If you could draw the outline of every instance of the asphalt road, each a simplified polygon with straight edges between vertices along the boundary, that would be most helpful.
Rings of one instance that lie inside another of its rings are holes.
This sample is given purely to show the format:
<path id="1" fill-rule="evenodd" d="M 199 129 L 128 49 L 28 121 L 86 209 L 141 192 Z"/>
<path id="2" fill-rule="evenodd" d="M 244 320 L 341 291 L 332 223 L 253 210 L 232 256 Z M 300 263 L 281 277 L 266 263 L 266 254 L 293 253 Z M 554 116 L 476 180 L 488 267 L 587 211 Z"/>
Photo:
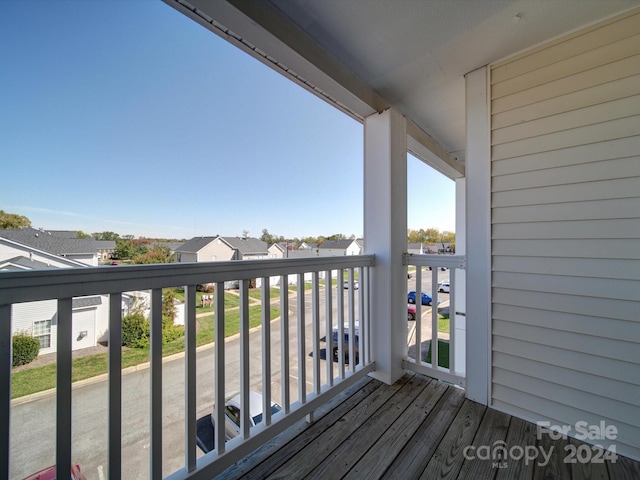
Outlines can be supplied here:
<path id="1" fill-rule="evenodd" d="M 45 397 L 13 407 L 11 411 L 11 479 L 19 479 L 55 463 L 55 395 Z M 73 432 L 72 461 L 80 465 L 89 479 L 107 478 L 107 438 L 108 394 L 106 381 L 83 385 L 73 390 Z M 150 381 L 148 368 L 122 376 L 123 413 L 122 449 L 123 455 L 123 479 L 149 478 L 149 457 Z M 163 363 L 163 475 L 166 476 L 184 465 L 184 357 Z M 197 351 L 197 385 L 196 400 L 199 418 L 210 413 L 213 400 L 214 376 L 214 348 L 208 347 Z M 298 399 L 297 331 L 296 327 L 297 305 L 294 297 L 290 297 L 290 389 L 291 403 Z M 280 320 L 271 323 L 272 369 L 272 398 L 281 404 Z M 239 339 L 231 337 L 225 344 L 226 372 L 225 391 L 239 390 Z M 257 328 L 250 335 L 250 386 L 262 391 L 262 363 L 261 329 Z M 308 292 L 305 297 L 305 321 L 306 352 L 311 352 L 311 296 Z M 313 357 L 306 354 L 306 392 L 311 393 L 313 386 Z M 319 294 L 321 335 L 324 337 L 324 288 Z M 326 365 L 321 343 L 321 379 L 324 384 L 326 374 Z M 425 275 L 423 279 L 423 290 L 430 291 L 430 276 Z M 409 279 L 408 289 L 414 288 L 414 279 Z M 333 293 L 333 309 L 336 310 L 335 287 Z M 442 280 L 446 276 L 439 272 Z"/>

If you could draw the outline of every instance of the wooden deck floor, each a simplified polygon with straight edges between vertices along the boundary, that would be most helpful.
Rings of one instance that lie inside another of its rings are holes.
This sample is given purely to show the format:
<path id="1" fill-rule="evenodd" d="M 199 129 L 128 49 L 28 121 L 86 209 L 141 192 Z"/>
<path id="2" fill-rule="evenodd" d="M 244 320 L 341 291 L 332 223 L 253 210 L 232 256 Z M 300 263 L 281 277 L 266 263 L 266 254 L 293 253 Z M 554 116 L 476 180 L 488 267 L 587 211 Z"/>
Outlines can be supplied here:
<path id="1" fill-rule="evenodd" d="M 581 445 L 573 439 L 553 441 L 546 435 L 536 440 L 536 425 L 532 424 L 465 399 L 464 391 L 421 375 L 408 374 L 396 384 L 389 386 L 375 380 L 365 379 L 319 411 L 314 422 L 283 433 L 241 462 L 229 468 L 220 478 L 277 479 L 368 479 L 386 478 L 409 479 L 588 479 L 640 479 L 640 464 L 620 456 L 616 462 L 573 464 L 563 462 L 567 453 L 564 448 L 568 442 Z M 510 458 L 492 460 L 470 459 L 473 450 L 464 447 L 492 446 L 499 441 L 506 441 L 507 449 L 516 453 L 522 448 L 530 446 L 529 452 L 552 452 L 546 465 L 543 457 L 527 462 Z"/>

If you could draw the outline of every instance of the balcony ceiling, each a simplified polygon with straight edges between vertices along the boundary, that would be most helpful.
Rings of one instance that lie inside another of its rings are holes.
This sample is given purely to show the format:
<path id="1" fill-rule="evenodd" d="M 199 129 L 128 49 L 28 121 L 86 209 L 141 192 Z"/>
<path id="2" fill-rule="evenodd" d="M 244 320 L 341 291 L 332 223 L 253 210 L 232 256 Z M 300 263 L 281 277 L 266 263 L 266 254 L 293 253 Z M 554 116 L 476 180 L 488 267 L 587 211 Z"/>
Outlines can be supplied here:
<path id="1" fill-rule="evenodd" d="M 164 0 L 286 75 L 293 75 L 295 81 L 359 119 L 392 105 L 410 119 L 409 134 L 429 150 L 421 158 L 431 162 L 436 157 L 449 163 L 452 170 L 443 172 L 453 177 L 458 163 L 465 160 L 465 106 L 464 75 L 476 69 L 573 30 L 639 5 L 640 0 L 367 0 L 268 0 L 261 2 L 248 2 L 244 0 L 209 1 L 205 0 Z"/>

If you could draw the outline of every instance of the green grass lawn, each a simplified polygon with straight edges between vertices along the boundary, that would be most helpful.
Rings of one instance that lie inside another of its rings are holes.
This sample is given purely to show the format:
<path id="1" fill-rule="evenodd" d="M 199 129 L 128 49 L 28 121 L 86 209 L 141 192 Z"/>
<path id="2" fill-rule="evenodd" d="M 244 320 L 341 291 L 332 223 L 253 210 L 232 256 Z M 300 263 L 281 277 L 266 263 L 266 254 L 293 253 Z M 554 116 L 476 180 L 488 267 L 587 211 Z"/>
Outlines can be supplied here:
<path id="1" fill-rule="evenodd" d="M 16 398 L 56 387 L 56 363 L 44 366 L 20 371 L 12 375 L 12 398 Z M 108 369 L 108 354 L 102 354 L 74 359 L 72 363 L 72 378 L 74 382 L 106 373 Z M 197 346 L 213 343 L 214 337 L 214 315 L 197 318 L 200 326 L 196 335 L 196 342 Z M 122 368 L 133 366 L 149 361 L 150 355 L 149 347 L 139 349 L 126 349 L 122 351 Z M 226 311 L 225 318 L 225 337 L 239 333 L 239 310 Z M 163 345 L 163 356 L 173 355 L 184 351 L 184 337 Z M 261 306 L 250 306 L 249 311 L 249 323 L 251 328 L 261 325 Z M 271 320 L 277 318 L 280 314 L 279 308 L 271 306 L 270 311 Z"/>
<path id="2" fill-rule="evenodd" d="M 447 341 L 438 340 L 438 366 L 445 368 L 449 368 L 449 342 Z M 431 354 L 432 356 L 431 348 L 430 344 L 426 362 L 431 364 Z"/>
<path id="3" fill-rule="evenodd" d="M 203 295 L 213 295 L 213 293 L 201 292 L 196 292 L 196 313 L 210 312 L 214 312 L 213 306 L 202 307 L 202 299 L 201 301 Z M 225 291 L 224 298 L 225 308 L 237 308 L 239 305 L 239 295 Z M 184 291 L 176 289 L 176 298 L 184 303 Z"/>
<path id="4" fill-rule="evenodd" d="M 297 283 L 293 283 L 295 284 L 291 284 L 288 286 L 288 290 L 291 292 L 296 292 L 297 290 Z M 304 290 L 307 291 L 312 289 L 312 282 L 305 282 L 304 285 Z"/>
<path id="5" fill-rule="evenodd" d="M 256 288 L 254 289 L 250 289 L 249 292 L 249 296 L 252 298 L 260 300 L 262 295 L 262 289 L 260 288 Z M 276 287 L 271 287 L 270 290 L 270 298 L 271 300 L 280 298 L 280 289 Z"/>
<path id="6" fill-rule="evenodd" d="M 447 315 L 438 314 L 438 331 L 441 332 L 446 333 L 450 333 L 450 324 L 449 317 L 448 313 Z"/>

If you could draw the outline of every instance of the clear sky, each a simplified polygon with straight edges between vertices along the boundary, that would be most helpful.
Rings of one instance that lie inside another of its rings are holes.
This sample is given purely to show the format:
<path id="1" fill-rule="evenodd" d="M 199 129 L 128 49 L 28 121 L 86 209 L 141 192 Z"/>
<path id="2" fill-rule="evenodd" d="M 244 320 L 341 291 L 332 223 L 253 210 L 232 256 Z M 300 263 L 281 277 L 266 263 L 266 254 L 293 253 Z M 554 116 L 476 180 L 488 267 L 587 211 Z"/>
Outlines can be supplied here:
<path id="1" fill-rule="evenodd" d="M 146 237 L 189 238 L 198 235 L 240 236 L 245 230 L 258 238 L 264 229 L 287 238 L 337 234 L 363 235 L 363 126 L 158 0 L 2 0 L 0 15 L 0 155 L 1 168 L 0 209 L 29 217 L 34 227 L 55 230 L 81 230 L 87 233 L 107 231 Z M 455 230 L 454 182 L 409 156 L 408 227 Z"/>

